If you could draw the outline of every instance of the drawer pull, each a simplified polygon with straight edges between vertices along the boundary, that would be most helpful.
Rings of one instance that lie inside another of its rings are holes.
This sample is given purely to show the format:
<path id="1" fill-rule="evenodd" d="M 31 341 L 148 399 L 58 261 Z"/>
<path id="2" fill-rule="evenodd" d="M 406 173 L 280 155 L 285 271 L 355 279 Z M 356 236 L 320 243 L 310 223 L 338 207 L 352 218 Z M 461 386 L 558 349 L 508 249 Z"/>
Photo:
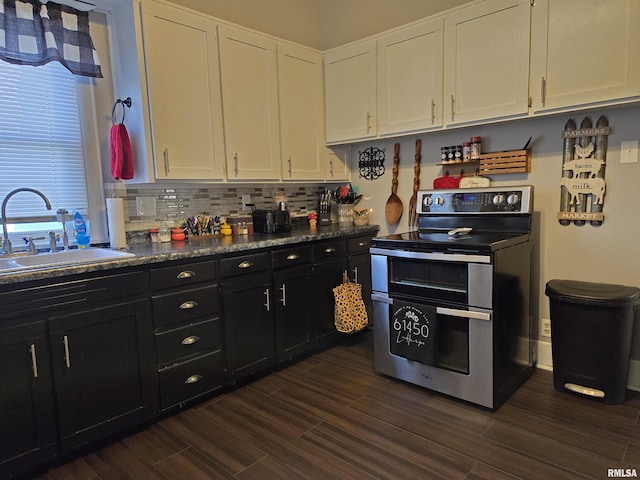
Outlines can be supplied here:
<path id="1" fill-rule="evenodd" d="M 363 242 L 359 242 L 358 245 L 360 247 L 364 247 L 368 245 L 368 242 L 362 241 Z"/>
<path id="2" fill-rule="evenodd" d="M 184 338 L 181 343 L 181 344 L 186 346 L 195 344 L 196 343 L 200 340 L 200 337 L 194 335 Z"/>
<path id="3" fill-rule="evenodd" d="M 243 269 L 251 268 L 253 265 L 253 263 L 249 261 L 242 261 L 238 266 L 238 268 Z"/>
<path id="4" fill-rule="evenodd" d="M 325 249 L 325 253 L 330 254 L 337 252 L 335 251 L 337 250 L 333 247 L 329 247 Z"/>
<path id="5" fill-rule="evenodd" d="M 189 376 L 185 381 L 184 383 L 187 384 L 194 384 L 199 382 L 203 378 L 202 375 L 197 374 L 195 375 Z"/>
<path id="6" fill-rule="evenodd" d="M 37 366 L 36 349 L 35 344 L 31 344 L 30 349 L 32 364 L 33 376 L 34 378 L 38 378 L 38 370 Z"/>
<path id="7" fill-rule="evenodd" d="M 198 303 L 195 301 L 186 301 L 179 306 L 180 309 L 185 310 L 192 309 L 198 307 Z"/>
<path id="8" fill-rule="evenodd" d="M 196 273 L 192 271 L 186 270 L 181 272 L 177 275 L 178 280 L 179 279 L 186 279 L 191 278 L 196 276 Z"/>
<path id="9" fill-rule="evenodd" d="M 63 338 L 64 352 L 64 357 L 65 363 L 67 368 L 70 368 L 70 356 L 69 345 L 68 336 L 65 335 Z"/>
<path id="10" fill-rule="evenodd" d="M 300 255 L 298 254 L 292 253 L 285 258 L 288 260 L 292 260 L 290 261 L 296 260 L 300 258 Z"/>

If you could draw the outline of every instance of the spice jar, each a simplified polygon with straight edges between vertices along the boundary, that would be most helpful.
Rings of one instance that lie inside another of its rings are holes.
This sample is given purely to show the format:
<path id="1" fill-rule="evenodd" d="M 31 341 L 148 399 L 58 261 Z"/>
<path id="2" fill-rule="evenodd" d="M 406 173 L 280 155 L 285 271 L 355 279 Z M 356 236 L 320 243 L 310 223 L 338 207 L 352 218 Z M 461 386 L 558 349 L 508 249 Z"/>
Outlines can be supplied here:
<path id="1" fill-rule="evenodd" d="M 471 138 L 470 155 L 470 159 L 473 160 L 480 160 L 481 150 L 481 137 L 477 136 Z"/>
<path id="2" fill-rule="evenodd" d="M 467 162 L 470 161 L 471 157 L 471 142 L 463 142 L 462 149 L 462 158 L 463 162 Z"/>
<path id="3" fill-rule="evenodd" d="M 184 230 L 178 227 L 171 229 L 171 240 L 174 241 L 182 241 L 186 238 Z"/>
<path id="4" fill-rule="evenodd" d="M 457 163 L 462 162 L 462 156 L 463 154 L 462 149 L 463 149 L 462 145 L 456 145 L 454 148 L 454 162 Z"/>

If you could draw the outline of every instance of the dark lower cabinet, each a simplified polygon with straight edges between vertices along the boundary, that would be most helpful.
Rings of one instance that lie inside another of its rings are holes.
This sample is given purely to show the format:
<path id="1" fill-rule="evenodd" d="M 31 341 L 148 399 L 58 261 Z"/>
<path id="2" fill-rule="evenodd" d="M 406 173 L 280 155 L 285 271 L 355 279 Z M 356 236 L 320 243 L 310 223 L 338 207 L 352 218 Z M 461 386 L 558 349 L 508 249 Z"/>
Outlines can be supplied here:
<path id="1" fill-rule="evenodd" d="M 50 316 L 49 320 L 58 424 L 62 451 L 69 451 L 104 437 L 141 423 L 152 417 L 152 347 L 146 301 L 117 304 L 89 310 Z"/>
<path id="2" fill-rule="evenodd" d="M 244 276 L 222 283 L 223 319 L 225 334 L 225 348 L 228 373 L 232 382 L 264 370 L 274 365 L 275 361 L 274 328 L 273 314 L 274 302 L 271 285 L 271 271 Z"/>
<path id="3" fill-rule="evenodd" d="M 353 282 L 361 284 L 362 290 L 362 296 L 367 312 L 370 326 L 372 324 L 373 304 L 371 297 L 372 291 L 371 268 L 371 258 L 369 252 L 372 236 L 368 235 L 366 236 L 355 237 L 347 240 L 347 249 L 349 254 L 348 261 L 349 276 Z"/>
<path id="4" fill-rule="evenodd" d="M 51 459 L 56 455 L 57 449 L 56 439 L 55 408 L 52 393 L 53 389 L 48 341 L 44 321 L 22 325 L 0 329 L 0 478 L 9 478 L 34 465 Z"/>
<path id="5" fill-rule="evenodd" d="M 307 265 L 299 267 L 289 268 L 273 272 L 273 288 L 275 299 L 274 305 L 275 323 L 275 340 L 276 356 L 278 361 L 285 361 L 310 351 L 315 345 L 315 338 L 313 334 L 313 310 L 314 306 L 313 287 L 313 273 L 311 265 Z"/>
<path id="6" fill-rule="evenodd" d="M 333 288 L 342 283 L 343 273 L 347 271 L 348 265 L 346 257 L 336 259 L 313 264 L 314 276 L 314 284 L 315 309 L 314 315 L 318 345 L 322 346 L 336 341 L 340 338 L 341 334 L 336 330 L 334 320 L 334 313 L 335 301 L 333 292 Z"/>

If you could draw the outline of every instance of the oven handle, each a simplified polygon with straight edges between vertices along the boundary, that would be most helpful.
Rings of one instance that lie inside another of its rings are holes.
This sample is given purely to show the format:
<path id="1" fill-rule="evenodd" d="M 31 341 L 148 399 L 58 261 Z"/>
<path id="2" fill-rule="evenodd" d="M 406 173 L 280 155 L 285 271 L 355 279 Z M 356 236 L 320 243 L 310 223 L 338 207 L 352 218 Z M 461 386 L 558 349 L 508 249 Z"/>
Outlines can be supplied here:
<path id="1" fill-rule="evenodd" d="M 439 314 L 458 317 L 474 319 L 489 321 L 491 321 L 491 314 L 483 312 L 479 312 L 463 310 L 447 308 L 443 307 L 436 307 L 436 313 Z"/>
<path id="2" fill-rule="evenodd" d="M 476 263 L 491 263 L 491 257 L 486 255 L 466 254 L 458 254 L 430 252 L 421 252 L 401 250 L 376 248 L 370 248 L 370 254 L 413 259 L 422 260 L 446 261 L 453 262 Z"/>

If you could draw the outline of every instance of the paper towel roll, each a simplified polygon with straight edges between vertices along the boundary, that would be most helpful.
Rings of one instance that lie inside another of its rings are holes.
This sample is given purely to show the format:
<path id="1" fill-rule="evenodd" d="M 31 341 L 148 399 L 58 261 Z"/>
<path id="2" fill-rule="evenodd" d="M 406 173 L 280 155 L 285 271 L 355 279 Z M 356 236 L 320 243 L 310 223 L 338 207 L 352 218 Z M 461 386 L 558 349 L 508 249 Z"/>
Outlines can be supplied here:
<path id="1" fill-rule="evenodd" d="M 124 214 L 124 203 L 122 198 L 106 198 L 108 226 L 110 242 L 110 247 L 114 249 L 118 249 L 126 247 L 125 215 Z"/>

